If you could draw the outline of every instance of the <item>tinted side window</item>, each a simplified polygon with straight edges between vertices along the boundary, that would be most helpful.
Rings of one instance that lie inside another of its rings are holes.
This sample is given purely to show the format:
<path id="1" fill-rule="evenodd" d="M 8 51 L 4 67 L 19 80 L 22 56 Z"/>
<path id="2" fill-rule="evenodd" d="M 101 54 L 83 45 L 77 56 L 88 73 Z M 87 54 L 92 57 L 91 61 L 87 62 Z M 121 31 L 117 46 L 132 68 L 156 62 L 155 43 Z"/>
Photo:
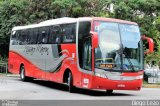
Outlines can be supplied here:
<path id="1" fill-rule="evenodd" d="M 32 40 L 33 33 L 32 29 L 28 29 L 26 30 L 27 34 L 26 40 L 27 44 L 31 44 Z"/>
<path id="2" fill-rule="evenodd" d="M 17 34 L 19 45 L 23 45 L 24 43 L 25 38 L 26 40 L 25 36 L 26 37 L 24 33 L 24 31 L 20 30 L 22 31 L 18 31 Z"/>
<path id="3" fill-rule="evenodd" d="M 57 38 L 56 33 L 57 32 L 54 28 L 54 26 L 51 26 L 50 29 L 49 34 L 50 32 L 49 37 L 49 43 L 52 44 L 56 43 L 56 36 Z"/>
<path id="4" fill-rule="evenodd" d="M 32 44 L 36 44 L 37 42 L 37 37 L 39 33 L 38 32 L 38 28 L 33 28 L 35 29 L 27 29 L 14 31 L 12 32 L 11 41 L 10 41 L 12 45 L 21 45 Z"/>
<path id="5" fill-rule="evenodd" d="M 63 43 L 71 43 L 75 42 L 75 37 L 76 39 L 75 35 L 76 37 L 76 24 L 74 23 L 70 24 L 63 25 L 62 30 L 63 30 L 62 34 L 63 38 Z"/>
<path id="6" fill-rule="evenodd" d="M 31 29 L 27 29 L 26 31 L 25 29 L 25 34 L 26 38 L 25 36 L 25 42 L 24 40 L 25 43 L 23 44 L 30 44 L 31 43 L 31 39 L 32 33 Z"/>
<path id="7" fill-rule="evenodd" d="M 37 43 L 40 44 L 47 44 L 48 42 L 48 37 L 49 31 L 49 27 L 41 27 L 43 28 L 39 28 L 38 41 Z"/>
<path id="8" fill-rule="evenodd" d="M 36 44 L 37 42 L 38 30 L 38 28 L 33 28 L 35 29 L 31 29 L 31 36 L 30 34 L 31 38 L 30 44 Z"/>
<path id="9" fill-rule="evenodd" d="M 30 39 L 29 37 L 28 30 L 20 30 L 22 31 L 17 31 L 16 35 L 18 40 L 18 44 L 20 45 L 24 45 L 29 43 Z"/>
<path id="10" fill-rule="evenodd" d="M 49 37 L 49 43 L 52 44 L 58 44 L 62 43 L 62 39 L 61 30 L 62 30 L 60 26 L 56 25 L 58 26 L 54 26 L 50 27 L 50 31 L 48 32 L 50 32 Z"/>
<path id="11" fill-rule="evenodd" d="M 13 45 L 18 45 L 17 36 L 16 35 L 17 31 L 13 31 L 11 35 L 11 37 L 10 44 Z"/>
<path id="12" fill-rule="evenodd" d="M 19 29 L 18 31 L 16 31 L 17 43 L 17 45 L 20 45 L 21 40 L 20 42 L 20 38 L 21 34 L 20 36 L 21 32 Z"/>

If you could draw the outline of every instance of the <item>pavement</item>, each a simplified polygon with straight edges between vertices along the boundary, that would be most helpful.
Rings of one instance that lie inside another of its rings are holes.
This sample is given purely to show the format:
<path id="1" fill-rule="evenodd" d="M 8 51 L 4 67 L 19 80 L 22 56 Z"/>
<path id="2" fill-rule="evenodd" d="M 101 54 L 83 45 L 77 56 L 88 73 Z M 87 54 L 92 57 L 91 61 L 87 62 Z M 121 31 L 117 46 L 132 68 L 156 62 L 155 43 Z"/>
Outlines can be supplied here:
<path id="1" fill-rule="evenodd" d="M 75 92 L 76 93 L 70 93 L 66 90 L 68 90 L 68 88 L 66 85 L 58 84 L 53 82 L 38 80 L 34 80 L 30 82 L 21 82 L 19 76 L 11 75 L 8 76 L 0 76 L 0 99 L 3 100 L 160 100 L 160 88 L 143 88 L 139 91 L 127 91 L 115 90 L 113 94 L 112 95 L 108 95 L 104 92 L 106 91 L 101 91 L 89 90 L 77 88 Z"/>

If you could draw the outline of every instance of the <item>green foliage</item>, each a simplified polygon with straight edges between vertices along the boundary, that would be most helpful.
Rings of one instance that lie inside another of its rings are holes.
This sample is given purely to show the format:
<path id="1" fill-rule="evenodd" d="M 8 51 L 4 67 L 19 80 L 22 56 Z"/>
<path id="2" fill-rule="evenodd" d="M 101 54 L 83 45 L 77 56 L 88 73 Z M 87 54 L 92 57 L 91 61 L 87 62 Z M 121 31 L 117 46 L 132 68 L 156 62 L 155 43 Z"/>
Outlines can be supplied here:
<path id="1" fill-rule="evenodd" d="M 160 15 L 160 1 L 158 0 L 122 0 L 109 0 L 111 1 L 109 2 L 114 4 L 114 12 L 113 17 L 126 20 L 133 21 L 137 22 L 139 24 L 142 36 L 143 35 L 145 35 L 153 38 L 155 45 L 155 52 L 152 54 L 146 55 L 146 61 L 150 61 L 152 59 L 156 59 L 154 60 L 159 61 L 160 59 Z"/>
<path id="2" fill-rule="evenodd" d="M 0 57 L 0 63 L 7 63 L 8 62 L 8 58 L 6 57 Z"/>
<path id="3" fill-rule="evenodd" d="M 160 32 L 160 16 L 156 18 L 158 19 L 155 20 L 156 29 Z"/>
<path id="4" fill-rule="evenodd" d="M 0 55 L 5 56 L 3 55 L 8 53 L 8 47 L 11 30 L 14 26 L 25 25 L 27 25 L 33 23 L 38 23 L 45 20 L 62 17 L 68 16 L 69 17 L 81 17 L 88 16 L 105 17 L 109 17 L 133 21 L 137 22 L 140 26 L 141 34 L 144 34 L 153 38 L 155 43 L 155 48 L 156 52 L 153 54 L 145 56 L 147 60 L 154 57 L 155 56 L 160 59 L 160 5 L 160 1 L 158 0 L 0 0 Z M 110 9 L 109 9 L 112 3 L 114 12 L 111 12 Z"/>

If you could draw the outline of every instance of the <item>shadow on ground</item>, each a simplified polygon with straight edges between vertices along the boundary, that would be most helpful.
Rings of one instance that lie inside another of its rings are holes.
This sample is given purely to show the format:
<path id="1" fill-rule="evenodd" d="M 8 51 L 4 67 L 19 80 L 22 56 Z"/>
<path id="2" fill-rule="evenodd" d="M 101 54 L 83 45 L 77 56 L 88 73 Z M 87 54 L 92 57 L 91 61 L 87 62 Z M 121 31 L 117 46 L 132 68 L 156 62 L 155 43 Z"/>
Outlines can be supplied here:
<path id="1" fill-rule="evenodd" d="M 104 91 L 94 90 L 90 90 L 86 89 L 76 88 L 74 93 L 79 94 L 87 95 L 92 96 L 134 96 L 134 95 L 123 93 L 117 93 L 115 92 L 117 91 L 113 92 L 113 94 L 108 94 Z M 49 81 L 39 80 L 36 79 L 36 80 L 29 81 L 29 83 L 33 83 L 38 85 L 48 87 L 46 88 L 56 89 L 56 90 L 68 92 L 68 86 L 66 85 L 61 84 Z"/>

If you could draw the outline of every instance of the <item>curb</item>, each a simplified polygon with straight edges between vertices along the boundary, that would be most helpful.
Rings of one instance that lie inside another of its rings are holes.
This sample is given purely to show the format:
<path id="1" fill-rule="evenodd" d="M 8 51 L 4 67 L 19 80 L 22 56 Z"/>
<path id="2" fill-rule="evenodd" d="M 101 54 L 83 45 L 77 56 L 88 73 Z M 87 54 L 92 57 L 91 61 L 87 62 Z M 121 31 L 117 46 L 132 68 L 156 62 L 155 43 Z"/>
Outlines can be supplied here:
<path id="1" fill-rule="evenodd" d="M 19 77 L 21 75 L 17 74 L 8 74 L 7 77 Z"/>
<path id="2" fill-rule="evenodd" d="M 7 74 L 4 74 L 0 75 L 0 77 L 19 77 L 19 74 L 9 74 L 5 75 Z"/>
<path id="3" fill-rule="evenodd" d="M 144 88 L 160 88 L 160 85 L 158 85 L 152 84 L 154 85 L 150 84 L 147 84 L 142 86 Z"/>

